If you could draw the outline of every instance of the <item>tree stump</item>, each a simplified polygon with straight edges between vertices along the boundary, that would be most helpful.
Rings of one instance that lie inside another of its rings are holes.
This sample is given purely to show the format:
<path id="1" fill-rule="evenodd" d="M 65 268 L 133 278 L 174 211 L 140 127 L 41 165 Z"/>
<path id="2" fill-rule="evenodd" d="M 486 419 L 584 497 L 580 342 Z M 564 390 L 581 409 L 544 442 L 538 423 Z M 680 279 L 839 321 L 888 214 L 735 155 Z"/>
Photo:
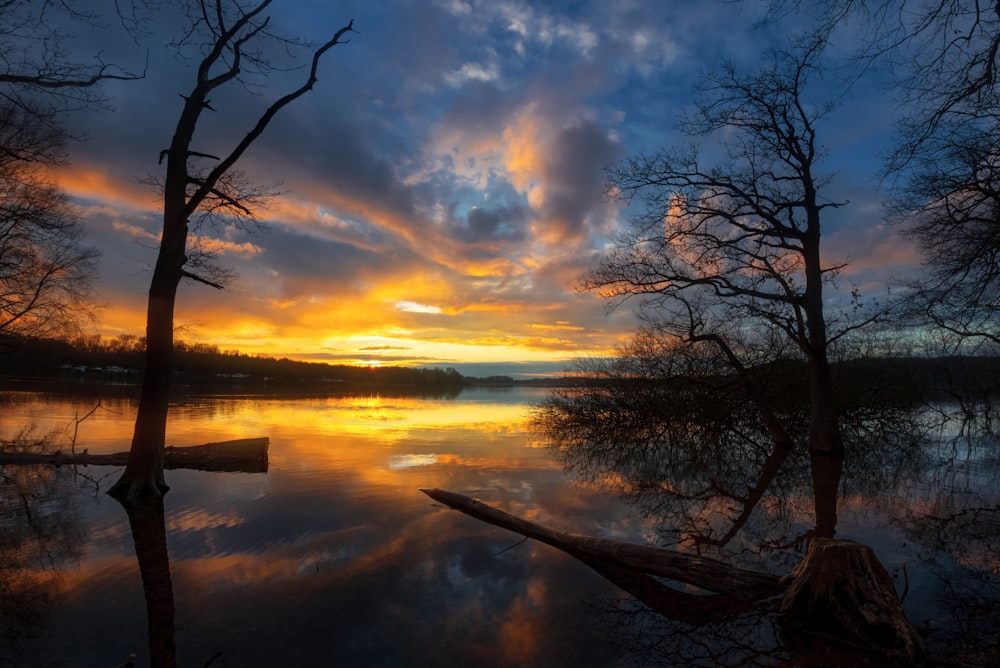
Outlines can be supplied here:
<path id="1" fill-rule="evenodd" d="M 925 655 L 922 639 L 906 618 L 890 576 L 869 547 L 852 541 L 817 538 L 811 541 L 805 558 L 782 582 L 789 584 L 780 606 L 779 621 L 785 641 L 794 647 L 812 653 L 817 651 L 817 645 L 834 643 L 846 649 L 873 654 L 885 660 L 905 665 L 920 663 Z"/>

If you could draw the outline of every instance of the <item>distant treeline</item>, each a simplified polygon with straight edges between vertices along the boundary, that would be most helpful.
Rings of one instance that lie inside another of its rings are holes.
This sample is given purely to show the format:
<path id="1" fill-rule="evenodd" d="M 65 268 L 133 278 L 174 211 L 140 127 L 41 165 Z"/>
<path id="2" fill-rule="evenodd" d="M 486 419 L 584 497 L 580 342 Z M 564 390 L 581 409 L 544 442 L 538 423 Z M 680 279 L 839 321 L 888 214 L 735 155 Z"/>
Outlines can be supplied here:
<path id="1" fill-rule="evenodd" d="M 351 391 L 375 387 L 444 395 L 458 393 L 464 386 L 571 385 L 609 382 L 607 378 L 555 378 L 519 381 L 508 376 L 466 377 L 453 368 L 432 369 L 386 366 L 356 366 L 297 361 L 221 350 L 214 345 L 176 341 L 176 381 L 187 385 L 231 387 L 237 385 L 250 389 L 296 386 L 311 390 Z M 971 397 L 1000 402 L 1000 357 L 952 357 L 948 358 L 890 357 L 852 360 L 833 365 L 839 396 L 848 403 L 867 403 L 889 399 L 964 401 Z M 46 340 L 24 341 L 0 341 L 0 376 L 30 378 L 76 378 L 130 384 L 138 383 L 143 361 L 143 338 L 124 334 L 111 340 L 92 335 L 69 341 Z M 807 368 L 801 360 L 784 360 L 758 372 L 770 378 L 770 396 L 779 401 L 808 396 Z M 619 378 L 616 383 L 684 384 L 695 379 Z M 733 378 L 719 377 L 717 381 L 729 386 Z"/>
<path id="2" fill-rule="evenodd" d="M 437 391 L 456 390 L 479 379 L 467 379 L 454 369 L 422 369 L 399 367 L 332 365 L 222 351 L 217 346 L 177 341 L 175 349 L 175 377 L 180 383 L 204 385 L 258 384 L 351 387 L 369 386 L 418 388 Z M 143 339 L 128 335 L 110 339 L 84 337 L 71 342 L 50 340 L 7 342 L 0 345 L 0 375 L 39 378 L 66 377 L 72 376 L 126 383 L 138 382 L 143 363 Z"/>
<path id="3" fill-rule="evenodd" d="M 841 408 L 889 404 L 929 402 L 944 402 L 1000 404 L 1000 357 L 982 356 L 956 356 L 946 357 L 872 357 L 843 360 L 832 364 L 833 383 Z M 785 359 L 751 370 L 751 374 L 759 383 L 766 399 L 779 410 L 808 401 L 809 392 L 809 369 L 805 360 Z M 610 384 L 620 387 L 654 387 L 671 390 L 694 387 L 711 388 L 722 392 L 741 391 L 742 383 L 734 374 L 728 372 L 713 376 L 676 376 L 668 378 L 636 376 L 611 378 L 599 376 L 579 379 L 581 384 Z"/>

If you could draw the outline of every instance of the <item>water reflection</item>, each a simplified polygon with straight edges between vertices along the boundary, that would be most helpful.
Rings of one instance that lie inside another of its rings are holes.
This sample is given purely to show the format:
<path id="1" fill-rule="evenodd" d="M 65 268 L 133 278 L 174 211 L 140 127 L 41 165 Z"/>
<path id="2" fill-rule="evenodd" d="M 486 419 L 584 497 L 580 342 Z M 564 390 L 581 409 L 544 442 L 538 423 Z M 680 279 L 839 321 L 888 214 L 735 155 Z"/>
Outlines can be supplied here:
<path id="1" fill-rule="evenodd" d="M 163 496 L 141 503 L 124 504 L 130 527 L 145 598 L 148 624 L 148 641 L 150 664 L 156 668 L 171 668 L 176 665 L 176 654 L 174 621 L 175 609 L 165 528 Z"/>
<path id="2" fill-rule="evenodd" d="M 37 636 L 42 628 L 60 589 L 60 570 L 79 559 L 85 536 L 75 509 L 78 495 L 63 493 L 72 477 L 72 471 L 30 466 L 17 467 L 0 467 L 0 515 L 3 519 L 0 535 L 0 648 L 7 647 L 17 650 L 26 638 Z"/>
<path id="3" fill-rule="evenodd" d="M 783 574 L 802 558 L 806 538 L 828 532 L 872 545 L 892 572 L 910 619 L 930 633 L 928 648 L 938 657 L 981 666 L 1000 657 L 999 569 L 996 557 L 1000 495 L 994 483 L 999 442 L 985 429 L 989 421 L 955 423 L 965 412 L 938 405 L 932 410 L 902 403 L 860 401 L 844 410 L 844 434 L 848 455 L 843 479 L 837 462 L 808 461 L 801 446 L 793 450 L 775 444 L 755 414 L 737 398 L 715 389 L 636 382 L 629 384 L 601 384 L 558 391 L 536 414 L 536 422 L 568 469 L 581 479 L 613 490 L 647 519 L 650 543 L 722 558 L 737 566 Z M 650 608 L 630 603 L 608 609 L 618 634 L 634 648 L 666 665 L 765 665 L 816 661 L 814 655 L 799 655 L 784 645 L 769 609 L 757 609 L 741 617 L 701 624 L 677 614 L 651 614 Z M 790 424 L 805 424 L 792 403 L 778 408 Z M 828 663 L 857 662 L 857 658 L 825 656 Z"/>
<path id="4" fill-rule="evenodd" d="M 784 573 L 801 558 L 795 542 L 814 526 L 809 462 L 796 451 L 782 452 L 735 420 L 690 433 L 698 446 L 688 458 L 678 444 L 682 430 L 667 434 L 650 422 L 619 431 L 610 419 L 586 424 L 587 430 L 560 429 L 559 443 L 593 443 L 564 457 L 579 484 L 569 484 L 562 465 L 529 420 L 528 408 L 546 392 L 464 394 L 457 399 L 417 399 L 401 397 L 196 399 L 180 404 L 167 441 L 182 445 L 251 435 L 271 436 L 271 467 L 265 475 L 169 470 L 165 506 L 143 516 L 127 516 L 122 507 L 69 470 L 6 468 L 3 472 L 0 577 L 14 575 L 0 586 L 33 599 L 26 615 L 2 618 L 8 633 L 0 654 L 11 666 L 116 665 L 134 651 L 149 666 L 150 639 L 164 656 L 172 628 L 177 665 L 202 665 L 221 652 L 215 665 L 481 665 L 485 666 L 768 665 L 790 660 L 767 607 L 743 611 L 697 609 L 687 592 L 605 571 L 603 575 L 639 597 L 627 595 L 586 567 L 550 548 L 430 505 L 418 488 L 446 488 L 482 499 L 511 513 L 577 533 L 666 545 L 723 556 L 735 565 Z M 838 510 L 838 533 L 871 545 L 894 575 L 912 621 L 935 627 L 928 644 L 974 664 L 987 664 L 996 656 L 1000 581 L 996 443 L 988 439 L 957 444 L 927 438 L 927 417 L 914 413 L 899 431 L 859 415 L 851 437 L 887 447 L 854 449 Z M 59 422 L 92 405 L 89 400 L 34 398 L 19 398 L 40 425 L 47 414 Z M 81 448 L 121 450 L 116 421 L 106 417 L 81 429 Z M 127 401 L 119 407 L 125 434 L 133 414 Z M 740 449 L 712 445 L 709 428 Z M 99 482 L 109 471 L 80 469 Z M 17 423 L 16 413 L 4 411 L 3 424 Z"/>
<path id="5" fill-rule="evenodd" d="M 595 609 L 580 607 L 582 601 L 614 595 L 615 590 L 584 568 L 542 546 L 516 543 L 509 535 L 432 507 L 417 488 L 444 485 L 583 531 L 630 531 L 630 520 L 624 507 L 565 486 L 565 475 L 544 449 L 537 448 L 527 428 L 526 410 L 530 395 L 475 393 L 462 402 L 371 397 L 339 401 L 321 397 L 293 401 L 239 397 L 220 407 L 204 401 L 178 411 L 174 442 L 188 444 L 217 439 L 220 420 L 240 424 L 234 435 L 267 434 L 271 437 L 271 465 L 266 475 L 171 470 L 164 509 L 130 516 L 103 493 L 76 505 L 81 536 L 79 560 L 61 564 L 49 614 L 21 647 L 0 650 L 15 665 L 116 665 L 133 651 L 148 666 L 151 641 L 155 656 L 169 656 L 171 627 L 178 665 L 201 665 L 220 652 L 218 665 L 501 665 L 610 665 L 619 651 L 592 632 L 601 625 Z M 82 447 L 120 449 L 114 438 L 84 428 Z M 75 407 L 60 400 L 49 403 L 49 414 L 72 414 Z M 107 472 L 91 468 L 86 473 L 98 480 Z M 70 476 L 58 496 L 74 485 Z"/>

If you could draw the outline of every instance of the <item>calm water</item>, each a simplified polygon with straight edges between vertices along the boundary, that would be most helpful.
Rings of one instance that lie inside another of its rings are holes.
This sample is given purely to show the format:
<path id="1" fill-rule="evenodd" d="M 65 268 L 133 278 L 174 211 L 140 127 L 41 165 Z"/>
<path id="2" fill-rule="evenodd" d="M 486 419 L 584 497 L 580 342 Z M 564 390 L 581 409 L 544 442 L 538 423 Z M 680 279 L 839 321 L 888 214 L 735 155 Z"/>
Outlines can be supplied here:
<path id="1" fill-rule="evenodd" d="M 474 496 L 530 519 L 571 531 L 638 541 L 653 540 L 655 522 L 596 485 L 574 482 L 529 425 L 528 411 L 545 390 L 520 389 L 507 391 L 470 390 L 451 400 L 376 396 L 298 399 L 238 397 L 187 399 L 172 408 L 167 443 L 185 445 L 252 436 L 270 436 L 270 470 L 257 475 L 168 470 L 165 518 L 179 666 L 216 666 L 614 666 L 770 662 L 782 658 L 768 618 L 754 616 L 720 629 L 695 630 L 651 616 L 592 571 L 560 552 L 433 505 L 418 488 L 439 487 Z M 148 666 L 147 612 L 132 533 L 123 507 L 102 492 L 115 480 L 117 468 L 0 468 L 0 666 L 117 666 L 133 651 Z M 948 457 L 948 468 L 932 465 L 900 477 L 880 496 L 845 492 L 840 534 L 870 544 L 894 576 L 912 621 L 935 625 L 941 647 L 977 645 L 996 651 L 1000 591 L 1000 497 L 996 448 Z M 93 399 L 1 392 L 0 439 L 46 435 L 68 444 L 76 421 L 96 405 Z M 76 448 L 108 453 L 126 449 L 136 406 L 127 399 L 104 399 L 96 412 L 77 426 Z M 804 498 L 789 503 L 780 520 L 793 528 L 808 528 L 811 508 Z M 913 516 L 949 517 L 963 524 L 920 530 Z M 694 647 L 737 644 L 706 659 Z M 778 572 L 788 562 L 763 555 Z"/>

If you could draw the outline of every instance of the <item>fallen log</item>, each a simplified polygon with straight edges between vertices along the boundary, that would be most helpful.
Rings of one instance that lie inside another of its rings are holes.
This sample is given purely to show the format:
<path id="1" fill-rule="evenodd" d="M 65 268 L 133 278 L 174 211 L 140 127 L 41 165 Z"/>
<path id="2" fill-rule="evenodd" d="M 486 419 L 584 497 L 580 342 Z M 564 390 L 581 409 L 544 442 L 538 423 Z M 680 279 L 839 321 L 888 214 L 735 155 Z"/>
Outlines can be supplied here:
<path id="1" fill-rule="evenodd" d="M 777 576 L 755 571 L 740 569 L 715 559 L 648 546 L 592 537 L 557 530 L 516 517 L 463 495 L 438 489 L 420 489 L 429 497 L 475 518 L 538 540 L 587 562 L 594 560 L 613 567 L 624 568 L 689 584 L 740 601 L 759 601 L 782 593 L 785 587 Z"/>
<path id="2" fill-rule="evenodd" d="M 541 541 L 578 559 L 667 618 L 692 624 L 715 623 L 754 607 L 767 606 L 779 610 L 778 620 L 782 635 L 793 655 L 812 665 L 814 657 L 875 657 L 878 666 L 917 665 L 925 658 L 921 638 L 905 616 L 889 575 L 869 547 L 852 541 L 813 537 L 804 560 L 789 574 L 782 577 L 736 568 L 717 560 L 673 551 L 560 531 L 513 516 L 463 495 L 438 489 L 421 489 L 429 497 L 471 517 Z M 670 579 L 711 591 L 716 595 L 698 595 L 673 589 L 652 576 Z"/>
<path id="3" fill-rule="evenodd" d="M 722 594 L 698 594 L 686 592 L 670 586 L 649 575 L 630 568 L 612 565 L 597 559 L 576 557 L 612 583 L 667 619 L 697 626 L 724 622 L 740 614 L 763 605 L 776 608 L 781 601 L 752 601 L 738 600 Z"/>
<path id="4" fill-rule="evenodd" d="M 242 472 L 255 473 L 268 471 L 268 437 L 256 437 L 182 447 L 168 446 L 164 449 L 164 467 L 172 469 L 181 468 L 220 472 Z M 91 454 L 85 450 L 79 453 L 65 453 L 58 451 L 52 453 L 0 452 L 0 465 L 33 465 L 45 464 L 57 466 L 70 465 L 100 465 L 125 466 L 129 453 Z"/>

